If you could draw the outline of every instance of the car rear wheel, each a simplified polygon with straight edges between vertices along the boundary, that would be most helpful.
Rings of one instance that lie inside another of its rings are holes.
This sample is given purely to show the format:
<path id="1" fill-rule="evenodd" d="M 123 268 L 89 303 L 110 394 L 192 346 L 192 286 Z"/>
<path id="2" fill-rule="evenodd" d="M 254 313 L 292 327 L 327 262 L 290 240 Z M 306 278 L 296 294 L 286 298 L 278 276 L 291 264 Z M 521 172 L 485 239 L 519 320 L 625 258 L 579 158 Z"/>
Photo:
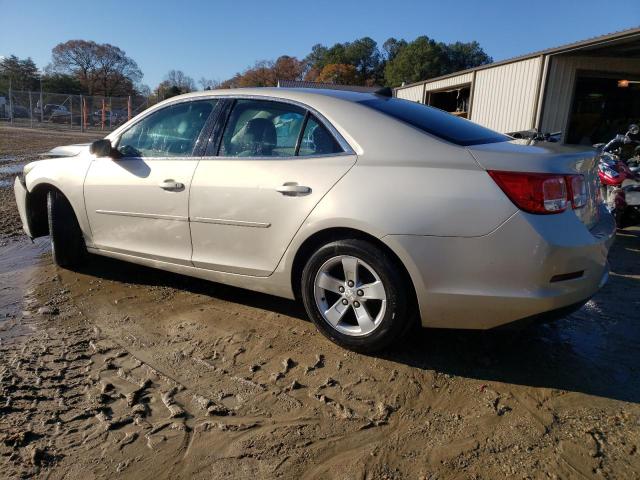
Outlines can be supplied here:
<path id="1" fill-rule="evenodd" d="M 303 271 L 301 290 L 306 311 L 320 332 L 334 342 L 346 348 L 362 352 L 371 352 L 383 349 L 403 336 L 412 322 L 409 288 L 400 270 L 388 253 L 369 242 L 357 239 L 349 239 L 332 242 L 318 249 L 308 261 Z"/>
<path id="2" fill-rule="evenodd" d="M 59 191 L 49 191 L 47 195 L 47 208 L 49 229 L 53 260 L 59 266 L 66 268 L 71 268 L 79 266 L 86 260 L 87 252 L 82 233 L 72 207 L 68 200 Z"/>

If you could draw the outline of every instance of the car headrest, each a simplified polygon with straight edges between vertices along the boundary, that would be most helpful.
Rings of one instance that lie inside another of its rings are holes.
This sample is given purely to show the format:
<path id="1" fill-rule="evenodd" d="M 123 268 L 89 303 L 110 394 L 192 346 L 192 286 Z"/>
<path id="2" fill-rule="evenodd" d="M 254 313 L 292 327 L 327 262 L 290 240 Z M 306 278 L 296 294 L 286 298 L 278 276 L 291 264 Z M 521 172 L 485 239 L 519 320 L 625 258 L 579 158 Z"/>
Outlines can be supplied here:
<path id="1" fill-rule="evenodd" d="M 315 147 L 315 154 L 326 154 L 333 153 L 334 149 L 334 140 L 328 132 L 324 128 L 317 126 L 312 133 L 312 140 Z"/>
<path id="2" fill-rule="evenodd" d="M 239 143 L 240 150 L 253 156 L 270 155 L 277 144 L 276 128 L 270 120 L 262 118 L 255 118 L 248 121 L 244 128 L 244 132 Z"/>

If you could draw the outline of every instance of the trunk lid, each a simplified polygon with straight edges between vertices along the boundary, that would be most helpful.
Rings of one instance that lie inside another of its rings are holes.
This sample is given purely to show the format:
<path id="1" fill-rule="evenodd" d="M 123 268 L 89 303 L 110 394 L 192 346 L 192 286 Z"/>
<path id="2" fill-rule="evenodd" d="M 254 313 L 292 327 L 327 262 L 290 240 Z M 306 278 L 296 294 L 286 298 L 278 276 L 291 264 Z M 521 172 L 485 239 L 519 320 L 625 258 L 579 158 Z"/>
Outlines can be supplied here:
<path id="1" fill-rule="evenodd" d="M 466 147 L 470 153 L 481 167 L 487 170 L 564 174 L 580 174 L 584 175 L 587 191 L 587 202 L 585 206 L 573 211 L 582 222 L 590 229 L 599 221 L 598 210 L 599 181 L 597 174 L 597 151 L 589 147 L 572 147 L 546 142 L 539 142 L 528 145 L 523 141 L 514 141 L 477 145 Z"/>

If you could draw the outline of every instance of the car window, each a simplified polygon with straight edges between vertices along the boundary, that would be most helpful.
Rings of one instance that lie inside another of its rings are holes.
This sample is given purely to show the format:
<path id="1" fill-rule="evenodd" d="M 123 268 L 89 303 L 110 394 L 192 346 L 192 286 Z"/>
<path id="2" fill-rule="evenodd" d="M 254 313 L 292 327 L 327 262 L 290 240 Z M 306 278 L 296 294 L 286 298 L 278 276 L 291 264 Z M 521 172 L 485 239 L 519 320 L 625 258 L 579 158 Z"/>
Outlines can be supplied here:
<path id="1" fill-rule="evenodd" d="M 314 116 L 309 116 L 305 128 L 301 141 L 298 154 L 301 156 L 320 155 L 334 154 L 344 152 L 333 136 Z"/>
<path id="2" fill-rule="evenodd" d="M 509 141 L 510 137 L 481 126 L 468 120 L 460 118 L 438 109 L 415 102 L 394 98 L 380 98 L 359 101 L 358 103 L 374 109 L 411 125 L 421 130 L 450 142 L 463 146 Z"/>
<path id="3" fill-rule="evenodd" d="M 305 110 L 299 107 L 285 103 L 263 100 L 239 99 L 235 103 L 224 131 L 219 153 L 219 156 L 234 157 L 286 157 L 295 155 L 296 146 L 305 116 Z"/>
<path id="4" fill-rule="evenodd" d="M 122 134 L 118 143 L 117 150 L 125 157 L 170 157 L 191 156 L 199 134 L 218 100 L 199 101 L 183 102 L 163 108 L 149 115 Z"/>

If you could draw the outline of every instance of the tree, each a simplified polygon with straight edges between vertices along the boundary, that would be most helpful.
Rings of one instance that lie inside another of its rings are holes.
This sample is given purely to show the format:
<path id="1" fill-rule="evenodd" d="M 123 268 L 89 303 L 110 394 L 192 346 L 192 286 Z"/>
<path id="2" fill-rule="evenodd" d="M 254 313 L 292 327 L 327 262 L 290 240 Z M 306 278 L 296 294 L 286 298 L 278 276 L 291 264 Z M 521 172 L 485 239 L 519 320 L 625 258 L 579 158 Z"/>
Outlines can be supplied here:
<path id="1" fill-rule="evenodd" d="M 302 78 L 305 66 L 303 62 L 299 61 L 296 57 L 286 56 L 286 55 L 278 58 L 275 62 L 272 68 L 276 82 L 279 80 L 299 80 Z"/>
<path id="2" fill-rule="evenodd" d="M 304 77 L 307 80 L 316 80 L 324 68 L 328 65 L 332 64 L 351 65 L 356 68 L 357 76 L 352 84 L 359 84 L 361 85 L 375 83 L 382 75 L 382 57 L 375 41 L 369 37 L 364 37 L 351 42 L 337 43 L 328 48 L 316 43 L 312 48 L 312 52 L 304 59 L 306 69 Z"/>
<path id="3" fill-rule="evenodd" d="M 402 84 L 403 82 L 410 83 L 438 76 L 446 72 L 447 60 L 445 49 L 443 44 L 434 41 L 426 36 L 421 36 L 410 42 L 398 51 L 395 57 L 386 64 L 384 74 L 387 85 L 394 87 Z"/>
<path id="4" fill-rule="evenodd" d="M 204 77 L 201 77 L 198 81 L 203 90 L 212 90 L 220 88 L 221 83 L 219 81 L 211 79 L 208 79 Z"/>
<path id="5" fill-rule="evenodd" d="M 174 86 L 178 88 L 182 93 L 187 93 L 196 90 L 195 81 L 190 77 L 186 75 L 183 71 L 179 70 L 170 70 L 165 77 L 165 82 L 170 86 Z"/>
<path id="6" fill-rule="evenodd" d="M 388 62 L 394 59 L 402 48 L 406 47 L 407 43 L 404 39 L 397 40 L 396 38 L 391 37 L 385 41 L 382 48 L 384 53 L 384 60 Z"/>
<path id="7" fill-rule="evenodd" d="M 317 81 L 342 85 L 354 85 L 358 80 L 358 73 L 356 69 L 353 65 L 341 64 L 329 64 L 324 67 L 318 76 Z"/>
<path id="8" fill-rule="evenodd" d="M 7 91 L 10 85 L 13 90 L 34 90 L 39 88 L 39 83 L 40 75 L 36 65 L 31 58 L 21 59 L 14 55 L 0 59 L 0 89 Z"/>
<path id="9" fill-rule="evenodd" d="M 79 80 L 75 76 L 68 74 L 53 73 L 51 74 L 45 74 L 42 78 L 42 91 L 66 94 L 79 94 L 83 93 L 82 85 Z"/>
<path id="10" fill-rule="evenodd" d="M 134 60 L 127 56 L 125 52 L 119 48 L 110 44 L 98 44 L 94 41 L 76 40 L 71 40 L 55 46 L 52 51 L 52 57 L 51 70 L 56 73 L 71 74 L 77 77 L 86 93 L 90 95 L 125 95 L 133 93 L 135 83 L 142 79 L 142 73 Z"/>
<path id="11" fill-rule="evenodd" d="M 447 68 L 448 72 L 454 72 L 467 69 L 490 63 L 494 60 L 488 55 L 484 51 L 477 41 L 467 43 L 458 42 L 446 45 L 447 63 Z"/>
<path id="12" fill-rule="evenodd" d="M 180 70 L 171 70 L 165 75 L 165 79 L 159 84 L 155 91 L 155 93 L 159 98 L 164 99 L 193 91 L 196 89 L 195 83 L 193 79 Z"/>

